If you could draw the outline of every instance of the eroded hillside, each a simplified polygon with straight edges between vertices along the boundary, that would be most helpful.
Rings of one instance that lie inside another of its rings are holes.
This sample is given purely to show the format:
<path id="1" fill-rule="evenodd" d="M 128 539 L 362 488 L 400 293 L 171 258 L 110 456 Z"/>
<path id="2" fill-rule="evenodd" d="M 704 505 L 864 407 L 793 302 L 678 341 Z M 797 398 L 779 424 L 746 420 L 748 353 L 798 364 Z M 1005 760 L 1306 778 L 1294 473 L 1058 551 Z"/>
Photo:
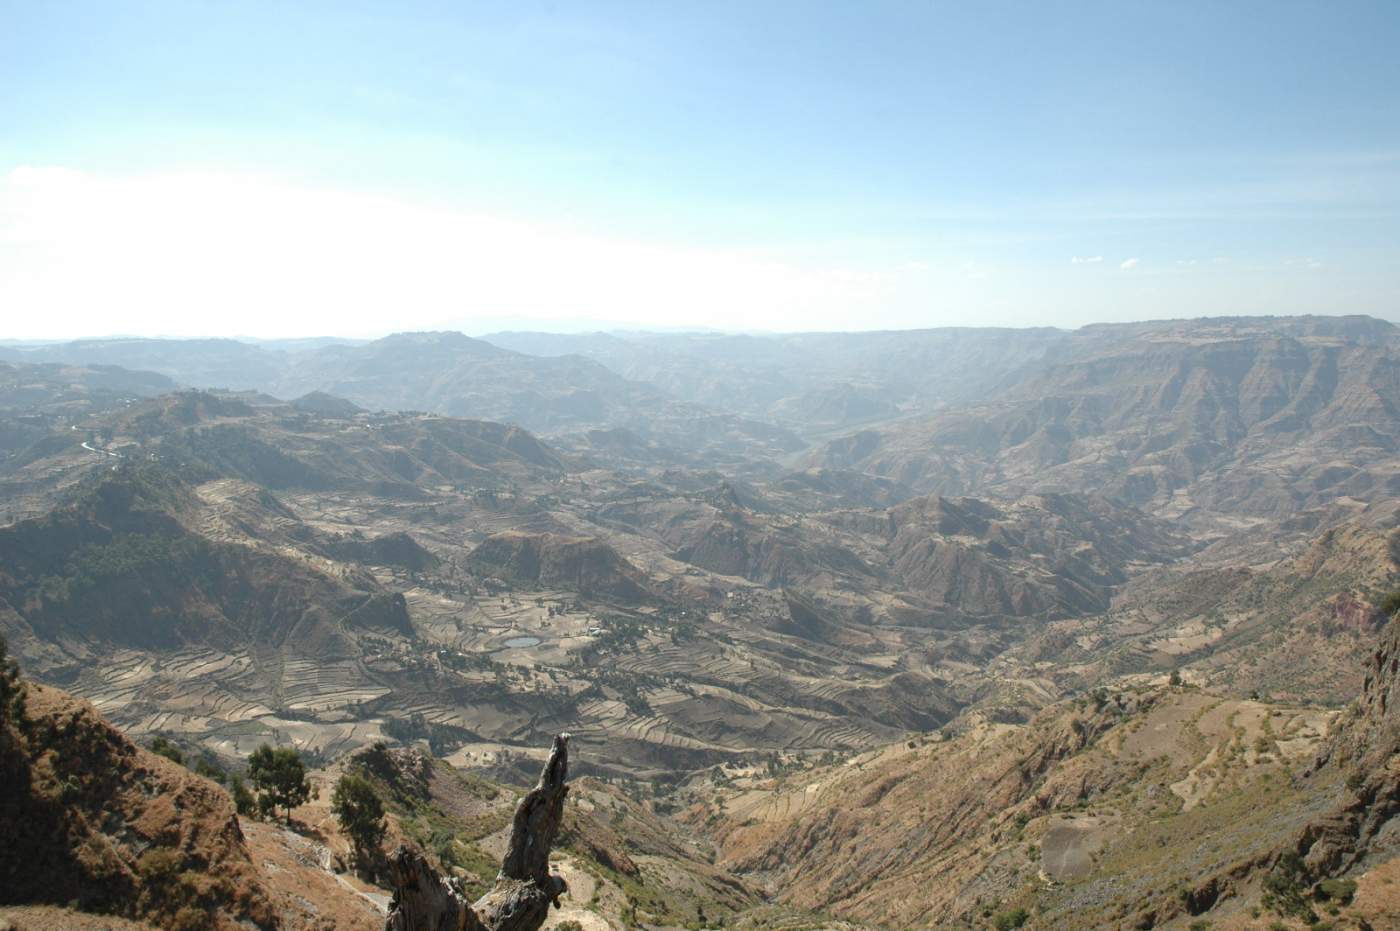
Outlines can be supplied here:
<path id="1" fill-rule="evenodd" d="M 1389 810 L 1384 644 L 1396 585 L 1396 343 L 1391 325 L 1361 317 L 1180 321 L 1019 333 L 979 330 L 830 337 L 498 337 L 498 345 L 443 333 L 275 350 L 220 342 L 115 341 L 10 351 L 0 384 L 0 627 L 35 678 L 80 695 L 135 739 L 162 739 L 235 769 L 261 743 L 296 747 L 325 780 L 362 770 L 389 801 L 392 836 L 423 848 L 426 863 L 469 884 L 489 881 L 511 805 L 553 734 L 572 733 L 579 778 L 560 860 L 588 893 L 556 917 L 590 927 L 669 927 L 933 926 L 1140 927 L 1208 920 L 1223 928 L 1273 920 L 1282 884 L 1347 920 L 1383 917 Z M 270 857 L 297 857 L 290 835 L 250 821 L 244 840 Z M 1360 879 L 1354 906 L 1321 896 L 1322 880 Z M 329 824 L 325 800 L 305 807 L 304 824 Z M 244 390 L 175 390 L 184 380 Z M 124 358 L 156 373 L 109 367 Z"/>

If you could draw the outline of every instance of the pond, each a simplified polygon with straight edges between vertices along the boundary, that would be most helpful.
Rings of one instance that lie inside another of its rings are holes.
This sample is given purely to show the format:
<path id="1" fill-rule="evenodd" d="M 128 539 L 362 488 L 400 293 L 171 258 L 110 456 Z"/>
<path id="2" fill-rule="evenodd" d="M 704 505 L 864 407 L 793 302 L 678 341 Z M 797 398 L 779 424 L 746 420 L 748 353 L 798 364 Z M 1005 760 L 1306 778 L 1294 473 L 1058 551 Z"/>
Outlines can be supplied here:
<path id="1" fill-rule="evenodd" d="M 505 648 L 524 648 L 536 646 L 541 643 L 540 638 L 529 636 L 520 636 L 512 638 L 506 640 L 504 644 Z"/>

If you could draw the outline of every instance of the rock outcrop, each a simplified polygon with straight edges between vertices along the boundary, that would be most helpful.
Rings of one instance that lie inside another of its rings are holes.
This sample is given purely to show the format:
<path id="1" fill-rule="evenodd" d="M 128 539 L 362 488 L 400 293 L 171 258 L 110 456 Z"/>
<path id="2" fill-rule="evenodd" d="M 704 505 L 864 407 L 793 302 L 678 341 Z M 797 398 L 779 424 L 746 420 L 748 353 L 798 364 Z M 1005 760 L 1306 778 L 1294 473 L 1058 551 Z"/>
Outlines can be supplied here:
<path id="1" fill-rule="evenodd" d="M 568 734 L 557 735 L 537 785 L 520 801 L 514 814 L 508 848 L 494 887 L 473 904 L 469 904 L 455 880 L 441 876 L 417 850 L 401 845 L 392 856 L 389 864 L 395 891 L 385 931 L 535 931 L 543 925 L 551 904 L 556 906 L 567 885 L 562 878 L 550 874 L 548 858 L 561 825 L 568 767 Z"/>

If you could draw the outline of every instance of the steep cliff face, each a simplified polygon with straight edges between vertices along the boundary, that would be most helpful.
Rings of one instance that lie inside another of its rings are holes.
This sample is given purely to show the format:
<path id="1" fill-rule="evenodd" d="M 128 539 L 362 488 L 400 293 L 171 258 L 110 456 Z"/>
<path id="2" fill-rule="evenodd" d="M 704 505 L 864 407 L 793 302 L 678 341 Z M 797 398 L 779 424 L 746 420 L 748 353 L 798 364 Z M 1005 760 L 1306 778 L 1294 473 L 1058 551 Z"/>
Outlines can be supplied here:
<path id="1" fill-rule="evenodd" d="M 1400 849 L 1393 820 L 1400 811 L 1400 703 L 1400 621 L 1393 619 L 1381 636 L 1367 667 L 1362 693 L 1327 750 L 1318 757 L 1317 772 L 1332 767 L 1346 772 L 1343 794 L 1332 811 L 1307 827 L 1298 839 L 1297 848 L 1310 870 L 1317 876 L 1333 875 Z"/>

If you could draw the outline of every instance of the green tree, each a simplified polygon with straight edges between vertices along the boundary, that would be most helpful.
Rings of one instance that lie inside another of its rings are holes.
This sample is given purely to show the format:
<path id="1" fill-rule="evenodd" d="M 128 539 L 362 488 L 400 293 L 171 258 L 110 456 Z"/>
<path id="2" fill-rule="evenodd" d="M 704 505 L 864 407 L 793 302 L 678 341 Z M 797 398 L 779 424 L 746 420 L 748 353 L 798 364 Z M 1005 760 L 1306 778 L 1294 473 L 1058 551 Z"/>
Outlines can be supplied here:
<path id="1" fill-rule="evenodd" d="M 20 676 L 19 668 L 16 662 L 8 657 L 8 647 L 4 637 L 0 635 L 0 726 L 12 720 L 19 722 L 24 717 L 25 703 L 25 686 Z"/>
<path id="2" fill-rule="evenodd" d="M 355 846 L 358 856 L 371 853 L 377 849 L 385 833 L 384 812 L 382 802 L 369 781 L 359 775 L 348 773 L 341 776 L 333 791 L 331 807 L 342 829 L 351 839 Z"/>
<path id="3" fill-rule="evenodd" d="M 289 820 L 291 807 L 303 804 L 313 797 L 313 788 L 306 774 L 304 765 L 295 750 L 288 748 L 274 748 L 267 744 L 263 744 L 249 756 L 248 776 L 259 795 L 258 802 L 260 810 L 274 814 L 277 807 L 283 808 Z"/>
<path id="4" fill-rule="evenodd" d="M 152 741 L 150 747 L 151 751 L 178 764 L 184 764 L 184 756 L 177 746 L 164 737 L 158 735 Z"/>
<path id="5" fill-rule="evenodd" d="M 238 815 L 245 817 L 252 817 L 256 812 L 256 801 L 253 794 L 247 787 L 242 777 L 235 774 L 230 778 L 230 794 L 234 802 Z"/>
<path id="6" fill-rule="evenodd" d="M 227 780 L 227 774 L 221 767 L 211 760 L 205 757 L 201 757 L 195 762 L 194 771 L 199 775 L 221 784 Z"/>

